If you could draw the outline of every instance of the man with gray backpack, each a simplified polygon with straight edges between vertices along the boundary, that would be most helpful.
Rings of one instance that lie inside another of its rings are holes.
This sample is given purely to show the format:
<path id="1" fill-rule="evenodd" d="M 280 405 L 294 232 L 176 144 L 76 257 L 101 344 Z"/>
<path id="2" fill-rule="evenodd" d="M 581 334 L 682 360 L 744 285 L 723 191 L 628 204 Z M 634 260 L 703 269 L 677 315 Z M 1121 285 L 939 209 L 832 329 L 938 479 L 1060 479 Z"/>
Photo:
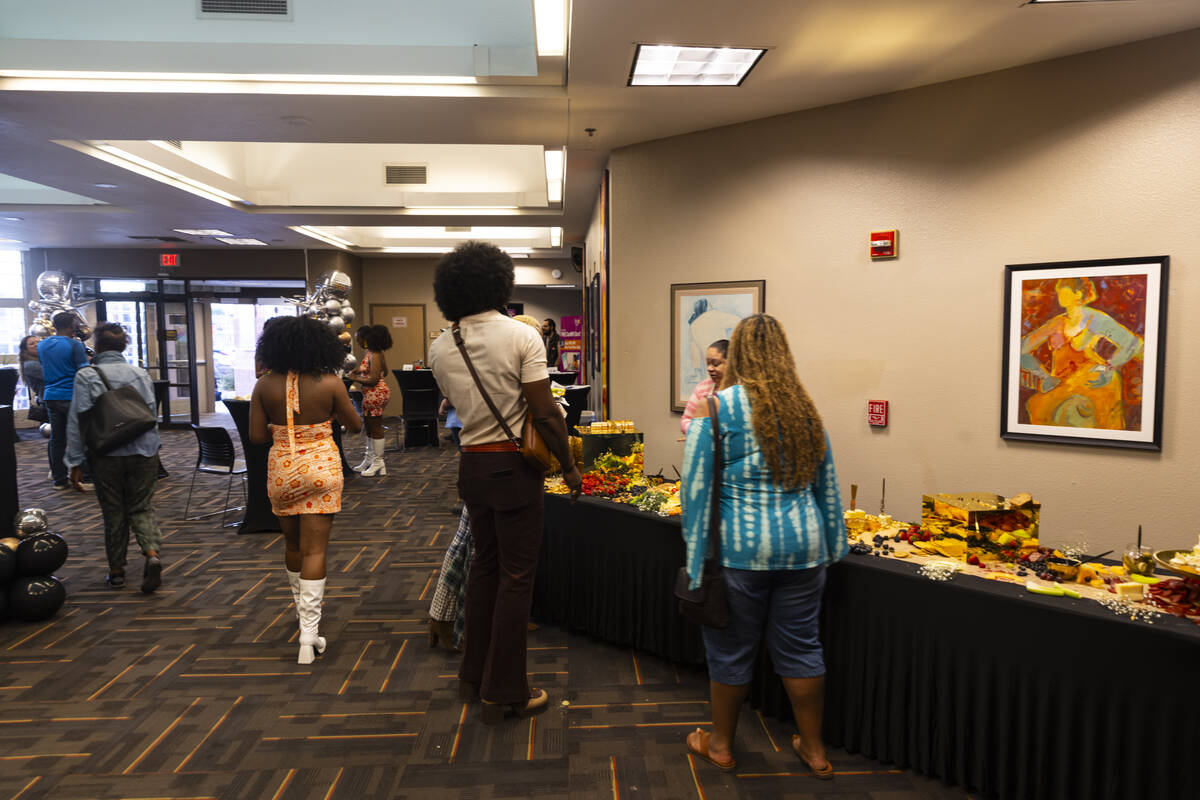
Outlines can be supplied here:
<path id="1" fill-rule="evenodd" d="M 127 363 L 122 354 L 128 344 L 127 334 L 118 323 L 105 322 L 94 329 L 95 365 L 79 369 L 75 376 L 74 391 L 68 418 L 66 461 L 72 485 L 80 492 L 85 448 L 94 477 L 96 495 L 103 514 L 109 586 L 117 590 L 125 585 L 125 567 L 130 528 L 146 558 L 141 591 L 149 594 L 161 585 L 162 564 L 159 557 L 161 538 L 152 503 L 158 467 L 159 436 L 155 422 L 155 399 L 152 382 L 145 370 Z"/>

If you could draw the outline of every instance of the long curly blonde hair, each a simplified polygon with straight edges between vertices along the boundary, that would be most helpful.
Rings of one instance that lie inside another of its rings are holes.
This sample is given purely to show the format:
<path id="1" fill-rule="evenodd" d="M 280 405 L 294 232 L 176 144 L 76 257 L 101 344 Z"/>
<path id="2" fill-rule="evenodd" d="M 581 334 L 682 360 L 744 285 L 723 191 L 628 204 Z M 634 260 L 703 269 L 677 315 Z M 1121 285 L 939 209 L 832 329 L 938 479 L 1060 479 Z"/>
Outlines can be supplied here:
<path id="1" fill-rule="evenodd" d="M 776 484 L 788 490 L 800 489 L 811 483 L 825 455 L 825 434 L 820 416 L 798 377 L 794 360 L 782 327 L 774 317 L 764 314 L 756 314 L 742 320 L 736 327 L 730 340 L 726 370 L 722 388 L 740 383 L 749 397 L 754 432 Z"/>

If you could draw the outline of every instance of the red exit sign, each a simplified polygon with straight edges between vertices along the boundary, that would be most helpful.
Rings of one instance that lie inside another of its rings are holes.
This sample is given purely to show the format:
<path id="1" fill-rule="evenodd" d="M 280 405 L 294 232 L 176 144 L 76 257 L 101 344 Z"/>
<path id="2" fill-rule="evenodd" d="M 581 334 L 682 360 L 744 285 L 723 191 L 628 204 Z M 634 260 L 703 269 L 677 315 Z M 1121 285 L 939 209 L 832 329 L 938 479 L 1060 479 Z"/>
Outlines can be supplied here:
<path id="1" fill-rule="evenodd" d="M 180 263 L 180 257 L 178 253 L 162 253 L 160 256 L 160 267 L 178 267 Z"/>

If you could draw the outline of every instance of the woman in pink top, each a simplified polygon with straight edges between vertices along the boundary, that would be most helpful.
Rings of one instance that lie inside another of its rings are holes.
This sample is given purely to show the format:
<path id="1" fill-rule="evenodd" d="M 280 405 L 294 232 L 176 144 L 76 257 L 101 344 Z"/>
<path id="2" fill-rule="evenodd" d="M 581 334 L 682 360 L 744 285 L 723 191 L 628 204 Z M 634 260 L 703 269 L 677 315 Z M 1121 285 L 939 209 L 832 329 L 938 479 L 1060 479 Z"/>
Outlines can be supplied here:
<path id="1" fill-rule="evenodd" d="M 706 350 L 706 360 L 708 379 L 698 384 L 686 405 L 681 421 L 681 431 L 686 434 L 691 421 L 697 409 L 705 406 L 707 396 L 714 393 L 721 388 L 721 383 L 724 377 L 729 340 L 721 339 L 712 343 Z M 706 410 L 703 416 L 707 416 Z"/>

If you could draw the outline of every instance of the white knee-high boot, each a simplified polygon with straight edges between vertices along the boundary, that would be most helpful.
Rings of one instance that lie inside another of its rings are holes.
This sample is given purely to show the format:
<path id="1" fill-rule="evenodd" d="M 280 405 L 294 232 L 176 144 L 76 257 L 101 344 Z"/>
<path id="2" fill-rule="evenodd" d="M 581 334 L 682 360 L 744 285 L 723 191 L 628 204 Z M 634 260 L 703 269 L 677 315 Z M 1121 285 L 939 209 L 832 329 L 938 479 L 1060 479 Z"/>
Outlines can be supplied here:
<path id="1" fill-rule="evenodd" d="M 363 431 L 364 450 L 363 461 L 352 469 L 356 472 L 362 472 L 368 468 L 372 463 L 373 459 L 373 450 L 371 442 L 374 441 Z"/>
<path id="2" fill-rule="evenodd" d="M 319 625 L 322 613 L 322 604 L 326 579 L 312 580 L 299 579 L 299 645 L 298 664 L 311 664 L 315 657 L 314 653 L 323 653 L 326 647 L 326 639 L 318 634 Z"/>
<path id="3" fill-rule="evenodd" d="M 299 619 L 300 599 L 299 600 L 300 588 L 300 571 L 293 572 L 285 568 L 289 585 L 292 593 L 297 619 Z"/>
<path id="4" fill-rule="evenodd" d="M 386 465 L 384 459 L 384 451 L 385 439 L 370 439 L 373 451 L 373 458 L 370 466 L 361 473 L 364 476 L 386 476 Z"/>

